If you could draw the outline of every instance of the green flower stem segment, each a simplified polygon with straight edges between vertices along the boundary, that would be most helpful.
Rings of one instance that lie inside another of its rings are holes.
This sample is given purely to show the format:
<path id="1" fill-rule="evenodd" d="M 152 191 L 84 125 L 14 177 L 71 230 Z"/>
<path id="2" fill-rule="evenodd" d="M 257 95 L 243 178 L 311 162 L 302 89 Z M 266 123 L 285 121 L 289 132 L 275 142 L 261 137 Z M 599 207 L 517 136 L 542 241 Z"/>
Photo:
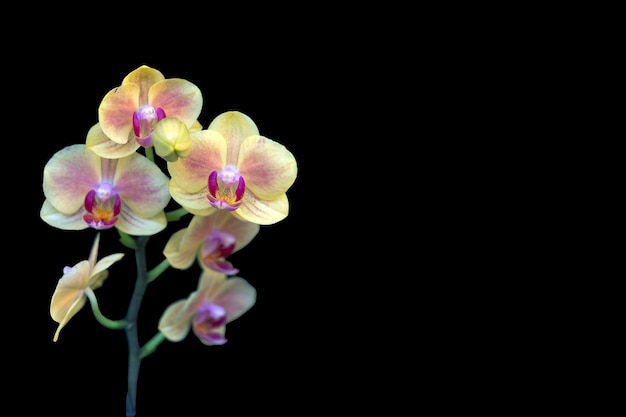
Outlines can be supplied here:
<path id="1" fill-rule="evenodd" d="M 101 312 L 98 305 L 97 299 L 94 292 L 91 288 L 85 289 L 85 295 L 89 298 L 90 302 L 94 315 L 98 321 L 104 326 L 111 329 L 117 330 L 122 329 L 126 327 L 128 323 L 126 320 L 112 320 L 105 317 Z"/>
<path id="2" fill-rule="evenodd" d="M 164 259 L 162 262 L 147 273 L 147 282 L 149 283 L 153 281 L 170 266 L 168 259 Z"/>
<path id="3" fill-rule="evenodd" d="M 141 350 L 138 339 L 137 319 L 142 300 L 148 283 L 146 253 L 146 246 L 149 236 L 140 236 L 135 239 L 136 246 L 135 253 L 136 257 L 137 277 L 134 290 L 125 319 L 129 323 L 125 330 L 128 346 L 128 390 L 126 400 L 126 417 L 134 417 L 136 414 L 136 402 L 137 384 L 141 360 Z"/>
<path id="4" fill-rule="evenodd" d="M 117 230 L 120 237 L 120 242 L 125 246 L 131 249 L 135 250 L 136 248 L 136 243 L 134 239 L 129 235 L 125 233 L 118 229 Z"/>
<path id="5" fill-rule="evenodd" d="M 153 353 L 160 344 L 166 339 L 164 335 L 160 332 L 159 332 L 148 341 L 141 349 L 141 353 L 140 358 L 142 359 L 148 356 Z"/>
<path id="6" fill-rule="evenodd" d="M 189 213 L 186 209 L 181 207 L 179 209 L 164 213 L 166 214 L 166 218 L 168 222 L 180 220 L 183 216 Z"/>
<path id="7" fill-rule="evenodd" d="M 145 154 L 148 159 L 152 162 L 154 163 L 154 151 L 152 147 L 145 147 Z"/>

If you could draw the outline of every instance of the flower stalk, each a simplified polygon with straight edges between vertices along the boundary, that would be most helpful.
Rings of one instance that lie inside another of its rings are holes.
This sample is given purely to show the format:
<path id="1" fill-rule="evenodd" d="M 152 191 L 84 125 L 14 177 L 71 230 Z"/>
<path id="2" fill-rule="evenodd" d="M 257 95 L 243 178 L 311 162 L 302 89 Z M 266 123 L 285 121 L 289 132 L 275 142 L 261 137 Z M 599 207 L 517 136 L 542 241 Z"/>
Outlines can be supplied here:
<path id="1" fill-rule="evenodd" d="M 134 417 L 136 414 L 136 405 L 137 385 L 141 360 L 141 349 L 138 338 L 138 332 L 137 319 L 140 308 L 148 283 L 147 265 L 146 256 L 146 246 L 149 236 L 140 236 L 135 239 L 136 247 L 135 252 L 137 272 L 137 276 L 133 293 L 125 319 L 127 323 L 125 330 L 128 346 L 128 388 L 126 400 L 126 417 Z"/>
<path id="2" fill-rule="evenodd" d="M 98 322 L 104 326 L 110 329 L 117 330 L 124 329 L 129 323 L 125 320 L 113 320 L 109 319 L 102 314 L 99 308 L 98 302 L 94 292 L 90 287 L 85 290 L 85 294 L 90 301 L 91 307 L 94 315 Z"/>

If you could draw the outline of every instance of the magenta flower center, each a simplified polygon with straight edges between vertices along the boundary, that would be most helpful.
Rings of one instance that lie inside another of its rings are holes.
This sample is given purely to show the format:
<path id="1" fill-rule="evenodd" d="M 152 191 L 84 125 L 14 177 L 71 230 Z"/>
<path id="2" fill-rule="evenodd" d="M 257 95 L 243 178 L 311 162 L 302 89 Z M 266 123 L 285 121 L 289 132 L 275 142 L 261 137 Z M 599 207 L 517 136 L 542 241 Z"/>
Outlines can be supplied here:
<path id="1" fill-rule="evenodd" d="M 166 117 L 165 112 L 162 108 L 155 108 L 150 105 L 143 105 L 138 110 L 133 113 L 133 129 L 137 142 L 144 147 L 149 147 L 153 146 L 152 135 L 153 129 L 157 122 Z"/>
<path id="2" fill-rule="evenodd" d="M 204 241 L 201 247 L 201 261 L 204 266 L 208 268 L 216 271 L 225 273 L 229 275 L 233 275 L 239 272 L 238 268 L 234 268 L 233 264 L 225 259 L 228 256 L 233 252 L 236 242 L 235 236 L 229 233 L 219 230 L 212 230 Z"/>
<path id="3" fill-rule="evenodd" d="M 232 165 L 228 165 L 219 172 L 215 171 L 211 172 L 208 179 L 208 189 L 209 193 L 207 196 L 209 202 L 214 208 L 223 209 L 231 211 L 235 210 L 242 204 L 245 191 L 245 182 L 243 176 L 240 175 L 238 169 Z"/>
<path id="4" fill-rule="evenodd" d="M 83 215 L 83 220 L 87 223 L 89 227 L 99 230 L 112 228 L 118 220 L 118 216 L 121 209 L 121 199 L 119 195 L 115 190 L 112 184 L 108 183 L 101 183 L 97 189 L 90 190 L 85 197 L 84 204 L 87 214 Z"/>
<path id="5" fill-rule="evenodd" d="M 226 339 L 216 330 L 226 325 L 226 312 L 224 308 L 207 300 L 199 308 L 193 322 L 193 331 L 199 339 L 209 344 L 222 344 L 226 343 Z"/>

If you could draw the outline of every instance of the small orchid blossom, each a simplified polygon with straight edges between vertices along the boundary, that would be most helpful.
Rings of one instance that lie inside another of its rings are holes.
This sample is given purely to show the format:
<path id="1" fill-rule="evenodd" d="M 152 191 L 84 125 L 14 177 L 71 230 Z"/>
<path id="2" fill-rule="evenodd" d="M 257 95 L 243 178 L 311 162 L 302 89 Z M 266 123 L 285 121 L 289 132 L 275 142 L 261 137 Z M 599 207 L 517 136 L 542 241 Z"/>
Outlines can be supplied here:
<path id="1" fill-rule="evenodd" d="M 260 226 L 257 224 L 240 220 L 233 216 L 227 211 L 219 210 L 208 216 L 194 216 L 187 227 L 176 232 L 171 236 L 163 251 L 171 266 L 180 269 L 188 269 L 196 259 L 202 267 L 210 269 L 230 275 L 234 275 L 239 272 L 226 257 L 246 246 L 259 232 Z"/>
<path id="2" fill-rule="evenodd" d="M 217 116 L 205 130 L 191 132 L 192 145 L 188 155 L 184 158 L 167 164 L 171 178 L 169 187 L 172 198 L 192 214 L 206 216 L 217 210 L 227 210 L 239 219 L 263 225 L 273 224 L 287 217 L 289 208 L 286 192 L 295 181 L 297 173 L 297 164 L 294 156 L 285 146 L 260 135 L 256 125 L 249 116 L 237 111 L 228 111 Z"/>
<path id="3" fill-rule="evenodd" d="M 86 302 L 86 293 L 101 287 L 104 281 L 109 275 L 108 268 L 113 264 L 123 258 L 124 253 L 118 253 L 107 256 L 97 261 L 100 233 L 97 233 L 88 260 L 84 260 L 72 267 L 66 266 L 63 270 L 63 275 L 59 280 L 51 299 L 50 310 L 51 317 L 59 324 L 53 338 L 54 343 L 57 341 L 61 330 L 69 321 L 72 317 L 80 311 Z"/>
<path id="4" fill-rule="evenodd" d="M 99 123 L 104 135 L 114 142 L 123 145 L 130 141 L 136 141 L 140 146 L 149 147 L 153 146 L 152 137 L 153 129 L 157 122 L 167 117 L 176 118 L 185 124 L 187 128 L 191 129 L 200 113 L 203 103 L 202 95 L 200 89 L 188 80 L 173 78 L 166 79 L 161 72 L 146 65 L 142 65 L 128 74 L 123 80 L 119 87 L 111 89 L 104 97 L 98 109 Z M 106 151 L 106 147 L 100 147 L 99 151 Z"/>
<path id="5" fill-rule="evenodd" d="M 164 210 L 171 199 L 168 189 L 168 178 L 159 167 L 137 152 L 121 159 L 106 159 L 98 156 L 83 145 L 77 144 L 68 146 L 54 154 L 44 167 L 43 178 L 43 188 L 45 199 L 40 212 L 41 218 L 50 225 L 65 230 L 81 230 L 89 227 L 99 230 L 115 227 L 125 233 L 132 235 L 152 235 L 164 229 L 168 225 Z"/>
<path id="6" fill-rule="evenodd" d="M 225 274 L 210 270 L 203 270 L 197 289 L 186 299 L 180 300 L 167 307 L 160 319 L 158 326 L 159 331 L 170 341 L 175 342 L 183 340 L 191 328 L 201 342 L 206 345 L 221 345 L 227 342 L 225 335 L 226 325 L 239 317 L 250 309 L 256 303 L 256 290 L 245 279 L 238 277 L 231 277 L 227 278 Z"/>

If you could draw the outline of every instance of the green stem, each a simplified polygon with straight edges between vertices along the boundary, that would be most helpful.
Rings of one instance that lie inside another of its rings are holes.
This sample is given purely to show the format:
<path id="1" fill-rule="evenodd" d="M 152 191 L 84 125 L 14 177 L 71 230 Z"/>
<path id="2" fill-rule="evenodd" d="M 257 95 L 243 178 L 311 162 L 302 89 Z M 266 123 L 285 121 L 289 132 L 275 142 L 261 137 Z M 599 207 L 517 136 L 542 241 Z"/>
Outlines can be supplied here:
<path id="1" fill-rule="evenodd" d="M 134 290 L 126 316 L 126 320 L 128 324 L 125 330 L 129 350 L 128 353 L 128 390 L 126 400 L 126 417 L 134 417 L 136 414 L 136 401 L 137 385 L 141 360 L 141 350 L 138 339 L 137 319 L 140 307 L 148 282 L 147 275 L 146 246 L 149 236 L 140 236 L 136 238 L 136 247 L 135 251 L 137 271 L 137 277 Z"/>
<path id="2" fill-rule="evenodd" d="M 154 152 L 153 147 L 144 147 L 146 157 L 152 162 L 154 163 Z"/>
<path id="3" fill-rule="evenodd" d="M 120 237 L 120 242 L 125 246 L 131 249 L 135 250 L 136 248 L 136 243 L 132 236 L 129 235 L 125 233 L 118 229 L 118 233 Z"/>
<path id="4" fill-rule="evenodd" d="M 101 312 L 98 305 L 97 299 L 94 292 L 91 288 L 86 288 L 85 293 L 90 301 L 91 307 L 95 317 L 102 325 L 108 328 L 116 330 L 122 329 L 126 327 L 128 323 L 126 320 L 112 320 L 105 317 Z"/>
<path id="5" fill-rule="evenodd" d="M 159 332 L 148 341 L 141 349 L 141 354 L 140 358 L 142 359 L 148 356 L 153 353 L 160 344 L 165 340 L 165 336 L 160 332 Z"/>
<path id="6" fill-rule="evenodd" d="M 170 266 L 168 259 L 164 259 L 162 262 L 147 273 L 147 282 L 149 283 L 153 281 Z"/>
<path id="7" fill-rule="evenodd" d="M 175 210 L 169 211 L 171 212 L 166 212 L 166 218 L 168 222 L 175 221 L 177 221 L 185 215 L 189 213 L 185 208 L 182 207 Z"/>

